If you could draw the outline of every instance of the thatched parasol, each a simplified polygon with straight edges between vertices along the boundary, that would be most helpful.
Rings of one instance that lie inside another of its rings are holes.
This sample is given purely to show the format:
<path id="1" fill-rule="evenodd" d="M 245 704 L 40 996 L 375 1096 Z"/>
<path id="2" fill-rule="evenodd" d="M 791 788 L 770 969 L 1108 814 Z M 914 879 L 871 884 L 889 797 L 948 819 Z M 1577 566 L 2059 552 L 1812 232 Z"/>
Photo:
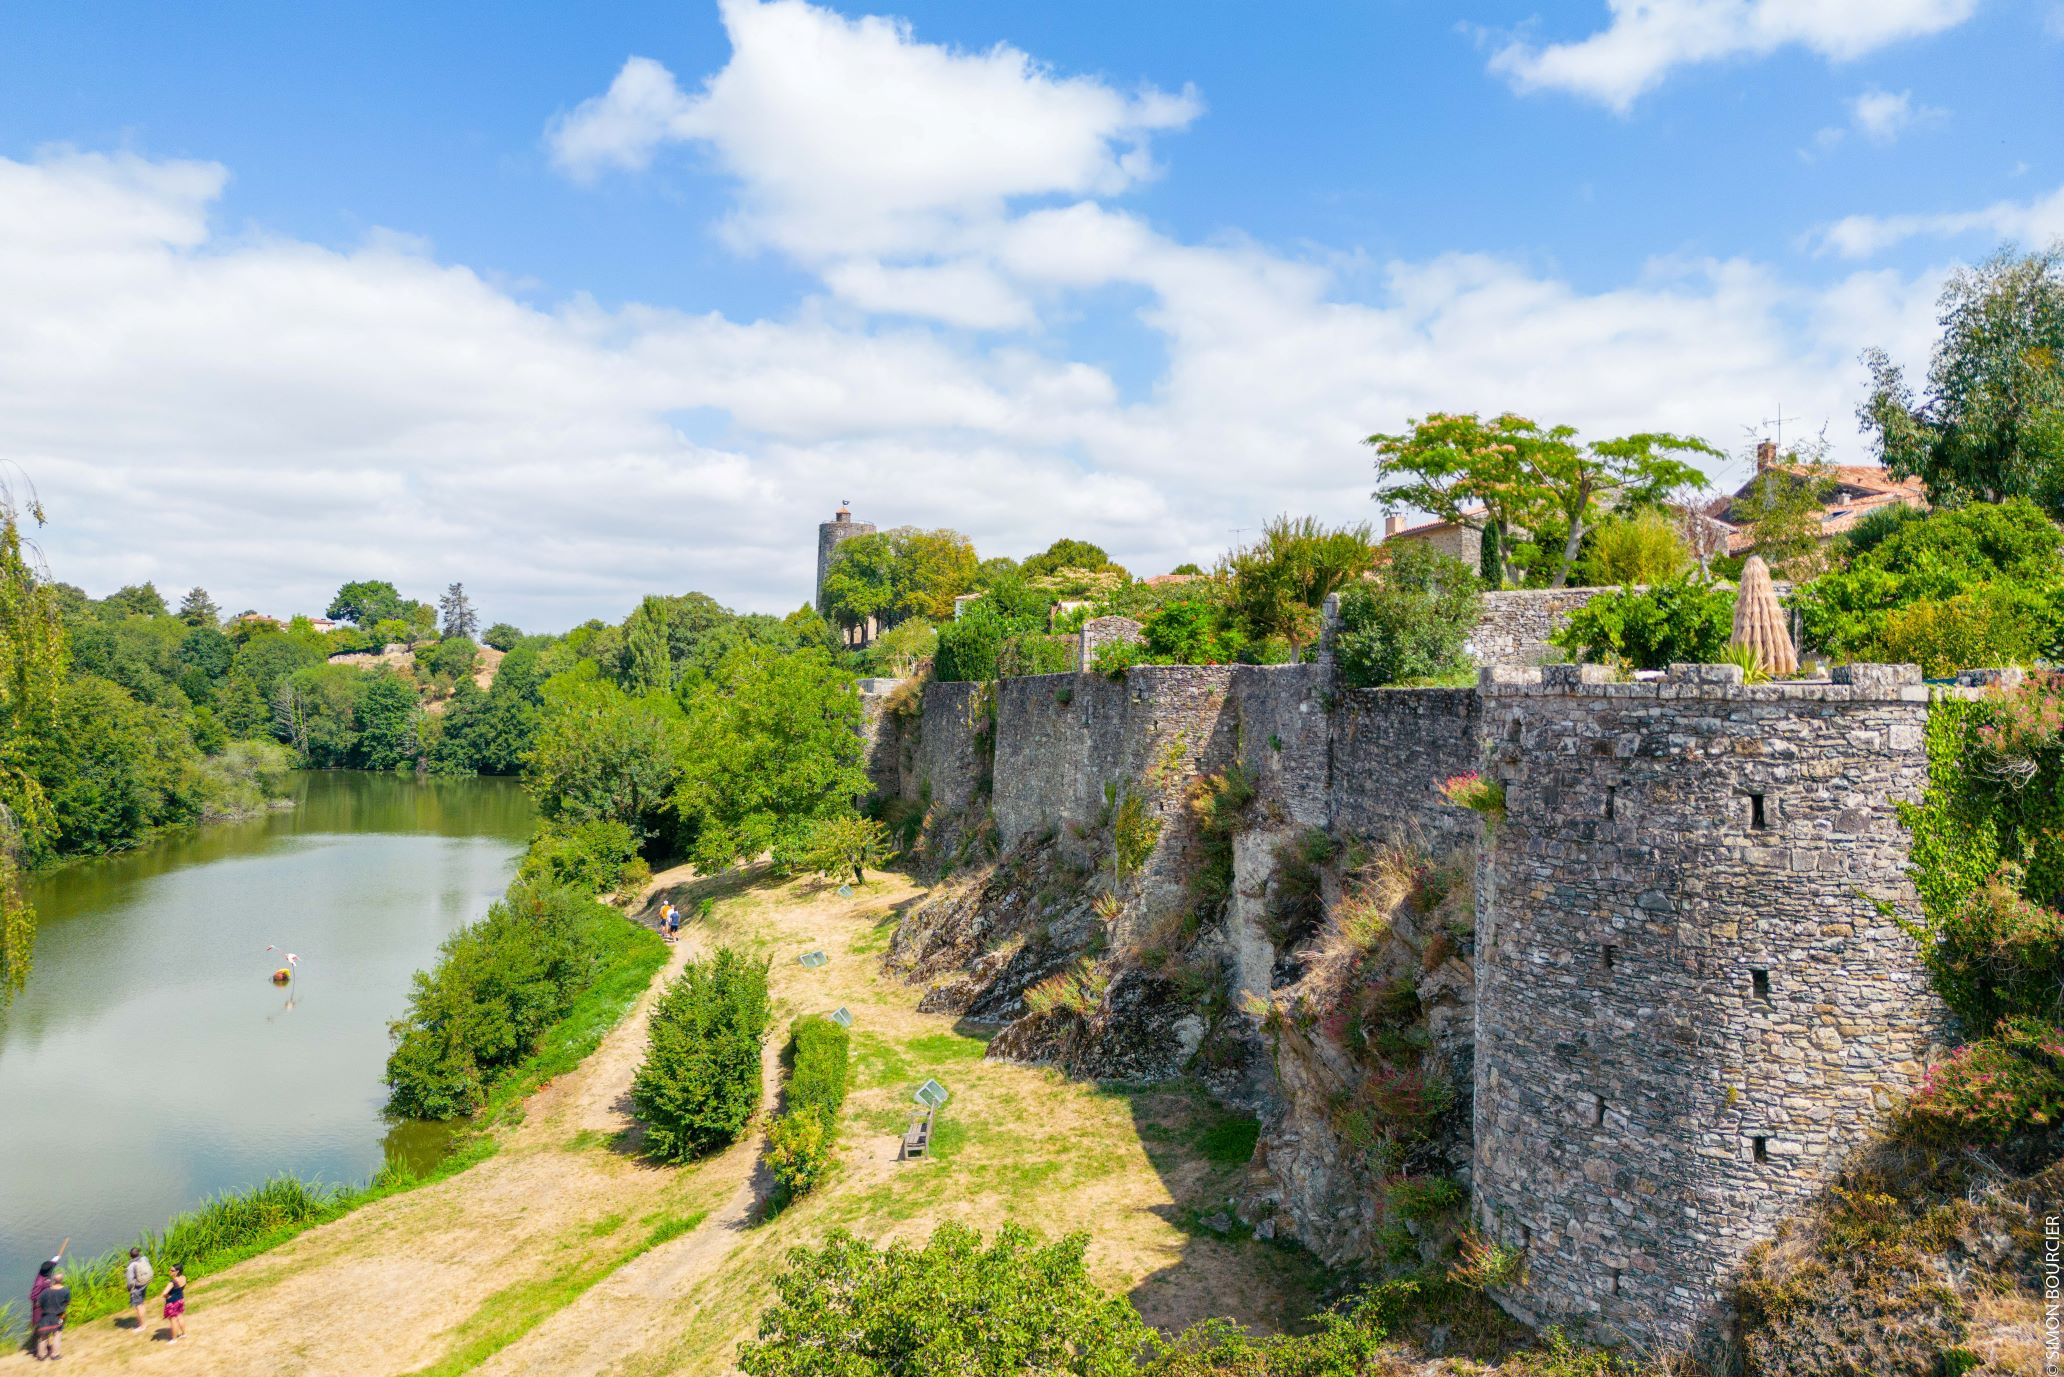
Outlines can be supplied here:
<path id="1" fill-rule="evenodd" d="M 1730 644 L 1749 647 L 1756 655 L 1765 672 L 1774 676 L 1791 674 L 1797 670 L 1797 656 L 1767 566 L 1761 557 L 1751 556 L 1744 566 L 1741 575 Z"/>

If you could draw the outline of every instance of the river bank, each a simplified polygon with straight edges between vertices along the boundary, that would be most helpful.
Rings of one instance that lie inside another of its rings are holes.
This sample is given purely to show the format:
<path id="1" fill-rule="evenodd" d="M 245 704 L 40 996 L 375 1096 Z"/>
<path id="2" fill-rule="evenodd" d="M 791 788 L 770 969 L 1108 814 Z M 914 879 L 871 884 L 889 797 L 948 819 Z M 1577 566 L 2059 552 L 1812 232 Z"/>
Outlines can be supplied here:
<path id="1" fill-rule="evenodd" d="M 514 782 L 325 773 L 296 775 L 290 809 L 168 834 L 139 849 L 29 876 L 29 893 L 42 915 L 35 973 L 0 1025 L 0 1093 L 15 1110 L 0 1123 L 0 1154 L 18 1168 L 0 1177 L 0 1269 L 25 1275 L 66 1235 L 83 1256 L 116 1246 L 221 1192 L 252 1187 L 282 1172 L 325 1182 L 364 1182 L 392 1159 L 426 1170 L 450 1137 L 446 1128 L 390 1124 L 382 1115 L 386 1024 L 403 1010 L 412 973 L 433 962 L 439 942 L 501 895 L 533 822 L 528 801 Z M 284 988 L 268 980 L 282 959 L 268 945 L 296 953 L 299 975 Z"/>

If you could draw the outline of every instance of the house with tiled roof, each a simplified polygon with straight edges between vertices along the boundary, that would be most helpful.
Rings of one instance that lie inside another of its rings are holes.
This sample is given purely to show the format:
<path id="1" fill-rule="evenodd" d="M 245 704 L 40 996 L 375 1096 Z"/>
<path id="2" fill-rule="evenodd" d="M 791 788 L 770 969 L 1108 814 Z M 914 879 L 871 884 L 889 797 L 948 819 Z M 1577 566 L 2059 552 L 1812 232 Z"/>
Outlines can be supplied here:
<path id="1" fill-rule="evenodd" d="M 1850 531 L 1868 515 L 1891 506 L 1904 506 L 1924 511 L 1929 507 L 1920 478 L 1895 478 L 1881 467 L 1872 465 L 1828 465 L 1819 470 L 1834 483 L 1821 512 L 1819 537 L 1823 545 Z M 1779 464 L 1776 444 L 1766 440 L 1757 447 L 1757 473 L 1730 497 L 1717 500 L 1707 513 L 1734 528 L 1727 541 L 1728 554 L 1744 554 L 1755 546 L 1755 536 L 1735 515 L 1735 509 L 1771 471 L 1779 471 L 1803 477 L 1810 471 L 1805 467 Z"/>

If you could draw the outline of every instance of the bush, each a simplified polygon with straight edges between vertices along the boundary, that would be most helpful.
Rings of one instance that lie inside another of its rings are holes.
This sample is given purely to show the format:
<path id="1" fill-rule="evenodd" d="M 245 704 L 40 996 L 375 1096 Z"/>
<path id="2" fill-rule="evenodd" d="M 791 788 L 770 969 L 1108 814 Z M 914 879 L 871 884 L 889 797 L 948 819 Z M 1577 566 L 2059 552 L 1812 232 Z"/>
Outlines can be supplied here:
<path id="1" fill-rule="evenodd" d="M 762 1048 L 770 1015 L 766 961 L 753 960 L 725 946 L 711 960 L 689 964 L 663 995 L 652 1015 L 647 1055 L 634 1080 L 631 1100 L 644 1127 L 647 1153 L 662 1161 L 679 1162 L 726 1147 L 740 1135 L 760 1105 Z"/>
<path id="2" fill-rule="evenodd" d="M 288 794 L 293 767 L 292 753 L 284 746 L 272 741 L 251 740 L 230 742 L 219 754 L 206 758 L 201 765 L 198 787 L 203 819 L 240 817 L 262 810 Z"/>
<path id="3" fill-rule="evenodd" d="M 1931 1068 L 1923 1084 L 1910 1101 L 1907 1110 L 1915 1126 L 1927 1134 L 1960 1143 L 1974 1139 L 2000 1141 L 2028 1131 L 2055 1133 L 2064 1116 L 2064 1028 L 2025 1015 L 2003 1018 L 1988 1038 L 1957 1049 L 1948 1061 Z"/>
<path id="4" fill-rule="evenodd" d="M 519 628 L 506 622 L 500 622 L 489 627 L 481 637 L 483 644 L 505 653 L 513 650 L 518 642 L 523 639 L 523 634 Z"/>
<path id="5" fill-rule="evenodd" d="M 446 1119 L 467 1115 L 483 1105 L 492 1082 L 531 1053 L 543 1031 L 594 981 L 605 924 L 622 924 L 625 919 L 584 892 L 534 879 L 520 880 L 477 922 L 457 932 L 443 944 L 437 966 L 415 976 L 407 1014 L 389 1027 L 395 1045 L 386 1065 L 391 1111 L 412 1118 Z"/>
<path id="6" fill-rule="evenodd" d="M 1796 599 L 1806 642 L 1835 655 L 1880 659 L 1896 653 L 1940 671 L 1983 664 L 2024 663 L 2057 650 L 2064 625 L 2064 533 L 2029 501 L 2017 499 L 1997 504 L 1980 503 L 1918 515 L 1877 518 L 1851 535 L 1848 566 L 1802 586 Z M 1955 625 L 1959 617 L 1978 618 L 1983 625 L 1965 629 Z"/>
<path id="7" fill-rule="evenodd" d="M 1478 576 L 1462 562 L 1416 542 L 1400 542 L 1373 579 L 1357 581 L 1340 591 L 1339 627 L 1333 647 L 1344 687 L 1360 688 L 1450 675 L 1468 666 L 1465 645 L 1481 612 Z"/>
<path id="8" fill-rule="evenodd" d="M 769 1166 L 779 1184 L 793 1197 L 812 1191 L 830 1165 L 838 1114 L 847 1092 L 850 1039 L 846 1029 L 822 1017 L 806 1016 L 795 1021 L 791 1033 L 791 1064 L 785 1111 L 769 1131 Z"/>
<path id="9" fill-rule="evenodd" d="M 594 820 L 585 822 L 549 822 L 541 825 L 519 867 L 518 878 L 567 887 L 586 895 L 634 893 L 650 881 L 650 867 L 641 857 L 638 839 L 627 824 L 613 820 Z"/>
<path id="10" fill-rule="evenodd" d="M 1579 571 L 1584 582 L 1594 586 L 1657 584 L 1683 575 L 1690 562 L 1690 555 L 1675 523 L 1662 511 L 1648 509 L 1629 517 L 1614 517 L 1600 524 L 1589 537 Z"/>
<path id="11" fill-rule="evenodd" d="M 1004 620 L 975 603 L 956 619 L 941 626 L 934 661 L 934 678 L 941 682 L 982 682 L 997 678 L 999 653 L 1009 629 Z"/>
<path id="12" fill-rule="evenodd" d="M 1073 637 L 1034 632 L 1022 632 L 1006 638 L 999 646 L 996 662 L 997 677 L 1019 677 L 1070 672 L 1075 669 L 1079 642 Z"/>
<path id="13" fill-rule="evenodd" d="M 921 1249 L 900 1242 L 881 1249 L 840 1230 L 819 1249 L 796 1248 L 776 1282 L 777 1300 L 761 1314 L 757 1339 L 741 1345 L 737 1366 L 750 1377 L 883 1377 L 906 1373 L 952 1373 L 962 1377 L 1014 1377 L 1027 1373 L 1104 1377 L 1131 1374 L 1153 1336 L 1126 1298 L 1108 1294 L 1089 1279 L 1084 1263 L 1088 1237 L 1079 1233 L 1050 1244 L 1014 1225 L 1003 1225 L 988 1248 L 966 1225 L 942 1224 Z"/>
<path id="14" fill-rule="evenodd" d="M 1567 622 L 1551 638 L 1556 646 L 1594 662 L 1622 662 L 1638 669 L 1662 669 L 1673 663 L 1713 663 L 1731 638 L 1735 592 L 1723 586 L 1676 579 L 1645 590 L 1625 590 L 1599 595 L 1572 612 Z"/>

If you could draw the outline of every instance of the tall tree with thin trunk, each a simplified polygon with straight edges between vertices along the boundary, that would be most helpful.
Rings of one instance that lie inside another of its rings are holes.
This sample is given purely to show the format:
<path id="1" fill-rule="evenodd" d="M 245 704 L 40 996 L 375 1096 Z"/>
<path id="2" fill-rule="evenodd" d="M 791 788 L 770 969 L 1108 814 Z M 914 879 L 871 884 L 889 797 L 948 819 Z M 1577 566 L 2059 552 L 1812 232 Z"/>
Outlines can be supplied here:
<path id="1" fill-rule="evenodd" d="M 479 626 L 479 619 L 460 582 L 451 583 L 439 601 L 443 627 L 442 634 L 449 637 L 475 637 Z"/>

